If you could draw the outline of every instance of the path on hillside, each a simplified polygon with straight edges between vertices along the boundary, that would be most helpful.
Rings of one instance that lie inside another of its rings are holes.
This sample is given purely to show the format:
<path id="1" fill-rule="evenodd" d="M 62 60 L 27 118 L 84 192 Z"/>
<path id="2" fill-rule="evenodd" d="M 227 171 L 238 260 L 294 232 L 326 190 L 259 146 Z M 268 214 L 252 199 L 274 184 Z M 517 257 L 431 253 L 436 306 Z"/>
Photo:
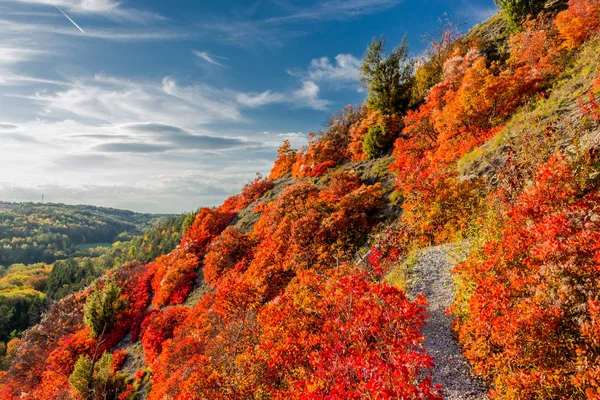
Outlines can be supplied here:
<path id="1" fill-rule="evenodd" d="M 423 329 L 426 349 L 430 355 L 434 357 L 433 383 L 442 385 L 444 391 L 443 395 L 444 399 L 457 400 L 467 399 L 472 400 L 488 399 L 485 388 L 470 374 L 470 367 L 454 338 L 451 328 L 452 317 L 445 314 L 445 310 L 449 307 L 453 299 L 453 295 L 451 271 L 453 264 L 448 254 L 449 246 L 439 246 L 426 249 L 420 254 L 411 274 L 413 281 L 409 294 L 413 297 L 420 293 L 425 295 L 429 303 L 429 319 Z"/>

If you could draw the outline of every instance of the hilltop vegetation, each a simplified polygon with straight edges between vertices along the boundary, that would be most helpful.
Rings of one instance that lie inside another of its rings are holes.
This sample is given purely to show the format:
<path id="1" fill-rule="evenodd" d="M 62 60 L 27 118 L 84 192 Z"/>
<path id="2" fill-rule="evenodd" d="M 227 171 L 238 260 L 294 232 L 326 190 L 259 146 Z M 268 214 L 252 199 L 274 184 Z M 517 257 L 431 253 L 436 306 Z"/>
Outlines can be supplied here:
<path id="1" fill-rule="evenodd" d="M 129 261 L 137 260 L 148 262 L 165 253 L 172 251 L 180 241 L 184 225 L 190 223 L 188 214 L 166 219 L 166 216 L 139 215 L 128 211 L 110 210 L 111 215 L 133 216 L 132 222 L 149 224 L 155 222 L 155 226 L 145 226 L 138 228 L 130 222 L 128 226 L 143 230 L 143 234 L 131 237 L 128 232 L 122 232 L 115 238 L 125 240 L 83 251 L 78 250 L 68 258 L 54 263 L 14 264 L 0 271 L 0 342 L 5 342 L 12 337 L 16 337 L 25 329 L 39 322 L 42 313 L 47 310 L 49 304 L 86 287 L 109 269 L 116 268 Z M 78 209 L 96 209 L 85 206 L 52 206 L 53 215 L 76 214 Z M 28 215 L 30 220 L 40 219 L 44 212 L 32 213 Z M 73 218 L 94 221 L 85 214 Z M 85 225 L 78 225 L 78 229 L 85 230 Z M 56 212 L 55 207 L 62 211 Z"/>
<path id="2" fill-rule="evenodd" d="M 83 255 L 86 249 L 81 245 L 108 244 L 129 239 L 134 235 L 139 234 L 166 216 L 143 214 L 122 210 L 89 206 L 73 206 L 57 204 L 11 203 L 0 203 L 0 267 L 18 263 L 27 264 L 40 262 L 49 263 L 66 258 L 79 252 Z"/>
<path id="3" fill-rule="evenodd" d="M 268 179 L 259 177 L 215 209 L 201 208 L 174 250 L 147 263 L 129 262 L 104 274 L 95 285 L 55 303 L 40 323 L 7 345 L 3 362 L 9 367 L 0 377 L 0 398 L 148 399 L 283 399 L 441 398 L 444 389 L 431 383 L 432 360 L 424 346 L 421 328 L 426 321 L 426 300 L 422 295 L 411 301 L 405 296 L 403 273 L 415 251 L 438 243 L 465 244 L 465 258 L 455 269 L 454 328 L 475 373 L 486 381 L 491 397 L 505 399 L 600 399 L 600 164 L 599 160 L 600 98 L 600 3 L 596 0 L 573 0 L 546 2 L 499 1 L 505 12 L 460 38 L 452 29 L 433 42 L 427 59 L 404 63 L 404 44 L 388 55 L 377 40 L 368 48 L 363 77 L 369 97 L 366 106 L 346 107 L 332 117 L 323 132 L 310 134 L 308 145 L 298 151 L 285 141 Z"/>

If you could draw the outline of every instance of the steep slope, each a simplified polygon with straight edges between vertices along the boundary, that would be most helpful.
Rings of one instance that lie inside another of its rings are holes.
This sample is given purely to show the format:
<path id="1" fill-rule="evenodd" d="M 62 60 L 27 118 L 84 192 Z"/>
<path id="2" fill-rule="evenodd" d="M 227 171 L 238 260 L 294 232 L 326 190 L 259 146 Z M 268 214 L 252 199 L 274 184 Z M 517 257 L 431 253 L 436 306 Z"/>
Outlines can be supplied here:
<path id="1" fill-rule="evenodd" d="M 442 314 L 452 297 L 453 328 L 473 372 L 485 380 L 490 397 L 511 399 L 598 398 L 600 363 L 600 209 L 600 167 L 596 134 L 600 121 L 597 52 L 600 29 L 600 6 L 596 0 L 569 0 L 569 9 L 527 20 L 520 31 L 510 35 L 498 16 L 462 41 L 450 39 L 435 48 L 440 52 L 414 74 L 415 86 L 422 88 L 407 112 L 387 113 L 361 106 L 343 108 L 319 135 L 311 135 L 308 145 L 298 152 L 284 142 L 269 179 L 258 178 L 216 209 L 201 208 L 176 250 L 147 264 L 129 263 L 107 274 L 94 285 L 57 303 L 43 321 L 12 343 L 5 358 L 11 365 L 0 377 L 0 398 L 126 398 L 138 396 L 154 399 L 248 398 L 341 399 L 382 398 L 438 399 L 444 394 L 461 398 L 481 394 L 458 351 L 449 328 L 450 317 Z M 422 249 L 465 240 L 471 242 L 465 260 L 453 268 L 453 289 L 441 247 L 430 248 L 416 264 L 409 262 Z M 411 268 L 417 279 L 408 298 Z"/>

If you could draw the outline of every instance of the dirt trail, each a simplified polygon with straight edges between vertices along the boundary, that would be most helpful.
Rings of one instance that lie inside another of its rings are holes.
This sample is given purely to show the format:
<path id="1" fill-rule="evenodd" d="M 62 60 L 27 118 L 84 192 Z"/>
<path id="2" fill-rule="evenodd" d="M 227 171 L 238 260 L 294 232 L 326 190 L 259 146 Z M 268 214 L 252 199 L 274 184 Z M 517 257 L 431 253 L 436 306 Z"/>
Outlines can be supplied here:
<path id="1" fill-rule="evenodd" d="M 469 364 L 463 355 L 453 335 L 451 328 L 452 317 L 445 314 L 445 310 L 449 307 L 453 299 L 453 293 L 451 271 L 453 264 L 448 254 L 449 246 L 439 246 L 426 249 L 420 254 L 411 274 L 414 282 L 409 293 L 414 297 L 420 292 L 425 295 L 429 303 L 428 311 L 430 316 L 427 323 L 423 329 L 425 340 L 425 346 L 429 354 L 434 357 L 433 383 L 442 385 L 444 392 L 442 396 L 446 399 L 456 400 L 463 399 L 473 400 L 488 399 L 485 388 L 478 380 L 472 377 Z"/>

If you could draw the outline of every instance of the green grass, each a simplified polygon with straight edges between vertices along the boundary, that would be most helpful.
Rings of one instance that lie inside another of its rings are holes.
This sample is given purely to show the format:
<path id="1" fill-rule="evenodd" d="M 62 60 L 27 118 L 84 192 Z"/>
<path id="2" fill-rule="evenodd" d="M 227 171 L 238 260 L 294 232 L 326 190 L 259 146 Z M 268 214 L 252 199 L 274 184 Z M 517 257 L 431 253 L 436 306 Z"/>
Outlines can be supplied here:
<path id="1" fill-rule="evenodd" d="M 411 252 L 405 260 L 404 262 L 392 268 L 384 278 L 385 282 L 392 286 L 396 287 L 404 291 L 406 291 L 410 286 L 410 277 L 415 266 L 418 261 L 418 257 L 416 252 Z"/>

